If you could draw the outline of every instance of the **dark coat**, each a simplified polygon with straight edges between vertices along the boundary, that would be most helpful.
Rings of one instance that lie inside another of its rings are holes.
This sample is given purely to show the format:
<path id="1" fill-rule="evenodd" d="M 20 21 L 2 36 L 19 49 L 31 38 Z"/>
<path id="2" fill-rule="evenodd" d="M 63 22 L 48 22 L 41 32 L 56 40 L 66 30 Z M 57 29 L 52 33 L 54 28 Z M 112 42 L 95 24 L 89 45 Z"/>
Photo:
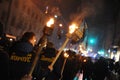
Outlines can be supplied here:
<path id="1" fill-rule="evenodd" d="M 10 79 L 12 80 L 16 80 L 14 79 L 18 80 L 25 75 L 28 74 L 29 70 L 30 70 L 33 59 L 33 55 L 32 50 L 33 52 L 33 48 L 32 44 L 31 44 L 28 42 L 16 42 L 11 49 L 10 62 Z"/>
<path id="2" fill-rule="evenodd" d="M 9 80 L 8 76 L 9 78 L 9 58 L 8 54 L 3 48 L 3 46 L 0 46 L 0 79 Z"/>
<path id="3" fill-rule="evenodd" d="M 52 62 L 54 59 L 56 55 L 56 50 L 53 48 L 46 48 L 44 49 L 43 50 L 41 55 L 40 53 L 40 58 L 36 67 L 36 69 L 34 73 L 34 77 L 37 77 L 37 80 L 42 80 L 43 77 L 47 77 L 46 78 L 45 80 L 59 80 L 60 76 L 60 74 L 61 68 L 60 70 L 61 67 L 59 63 L 59 61 L 58 59 L 53 68 L 53 71 L 50 71 L 48 68 L 48 67 Z"/>

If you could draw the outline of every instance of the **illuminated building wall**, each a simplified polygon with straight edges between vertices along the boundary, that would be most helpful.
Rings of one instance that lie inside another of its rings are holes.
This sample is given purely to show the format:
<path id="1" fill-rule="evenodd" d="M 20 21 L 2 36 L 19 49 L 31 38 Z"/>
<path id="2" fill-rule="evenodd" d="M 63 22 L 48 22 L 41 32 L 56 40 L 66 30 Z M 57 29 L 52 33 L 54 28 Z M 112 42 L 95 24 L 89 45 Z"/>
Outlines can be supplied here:
<path id="1" fill-rule="evenodd" d="M 45 22 L 46 18 L 44 13 L 30 0 L 11 0 L 11 2 L 9 1 L 2 1 L 0 4 L 1 8 L 0 6 L 1 9 L 0 14 L 0 19 L 3 23 L 4 25 L 5 31 L 7 34 L 11 34 L 15 36 L 20 37 L 21 35 L 22 34 L 27 31 L 32 31 L 36 33 L 38 40 L 42 35 L 42 31 L 45 24 Z M 8 20 L 7 18 L 8 16 Z"/>
<path id="2" fill-rule="evenodd" d="M 8 11 L 8 7 L 9 5 L 8 1 L 4 0 L 0 0 L 0 21 L 3 23 L 5 23 L 7 18 L 8 13 L 7 15 Z"/>

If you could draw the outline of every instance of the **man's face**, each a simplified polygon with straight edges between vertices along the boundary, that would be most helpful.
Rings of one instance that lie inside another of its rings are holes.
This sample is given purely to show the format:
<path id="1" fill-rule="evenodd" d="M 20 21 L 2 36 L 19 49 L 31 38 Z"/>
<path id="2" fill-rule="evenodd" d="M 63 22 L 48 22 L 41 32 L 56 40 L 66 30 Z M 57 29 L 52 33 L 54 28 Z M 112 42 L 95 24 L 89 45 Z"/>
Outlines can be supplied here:
<path id="1" fill-rule="evenodd" d="M 34 35 L 30 41 L 31 42 L 34 47 L 36 43 L 36 37 Z"/>

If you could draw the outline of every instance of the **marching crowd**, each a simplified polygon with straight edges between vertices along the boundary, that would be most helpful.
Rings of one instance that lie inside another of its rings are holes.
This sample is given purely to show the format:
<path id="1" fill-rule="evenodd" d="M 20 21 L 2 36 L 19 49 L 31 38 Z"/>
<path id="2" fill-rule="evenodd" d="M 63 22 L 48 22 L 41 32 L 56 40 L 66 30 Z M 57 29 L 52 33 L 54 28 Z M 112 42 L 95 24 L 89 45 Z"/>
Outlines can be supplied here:
<path id="1" fill-rule="evenodd" d="M 6 39 L 5 34 L 3 31 L 3 28 L 1 23 L 0 25 L 1 30 L 0 33 L 0 78 L 6 80 L 79 80 L 78 78 L 74 78 L 80 76 L 76 75 L 79 71 L 79 73 L 83 73 L 83 80 L 120 80 L 120 62 L 114 62 L 114 60 L 108 59 L 106 59 L 102 57 L 96 60 L 94 61 L 96 62 L 92 62 L 92 59 L 89 57 L 85 57 L 80 55 L 76 55 L 76 53 L 70 50 L 66 51 L 68 52 L 70 56 L 67 60 L 65 65 L 63 74 L 61 74 L 61 70 L 64 62 L 64 58 L 63 55 L 60 55 L 60 56 L 53 67 L 53 69 L 49 68 L 49 66 L 52 62 L 56 56 L 58 50 L 56 50 L 53 43 L 48 41 L 46 44 L 46 47 L 43 47 L 42 50 L 39 55 L 37 54 L 36 53 L 38 46 L 37 44 L 36 46 L 36 37 L 35 33 L 31 32 L 25 32 L 20 39 L 14 42 L 12 42 L 12 44 Z M 40 56 L 39 57 L 39 58 L 36 65 L 35 64 L 35 68 L 32 74 L 33 75 L 29 75 L 30 70 L 36 55 Z"/>
<path id="2" fill-rule="evenodd" d="M 54 47 L 53 43 L 48 41 L 47 40 L 46 47 L 43 47 L 42 50 L 38 56 L 37 51 L 37 50 L 40 44 L 36 44 L 36 36 L 34 32 L 25 32 L 20 39 L 13 42 L 10 42 L 5 35 L 5 33 L 3 31 L 3 26 L 4 25 L 0 24 L 1 31 L 0 36 L 0 68 L 0 78 L 4 79 L 5 80 L 58 80 L 60 78 L 61 74 L 60 72 L 62 64 L 59 64 L 60 62 L 59 58 L 54 65 L 52 70 L 51 68 L 50 70 L 49 66 L 53 60 L 56 55 L 57 51 Z M 36 56 L 36 54 L 39 58 L 32 73 L 32 75 L 29 75 L 31 68 L 34 63 L 35 62 L 33 62 Z"/>

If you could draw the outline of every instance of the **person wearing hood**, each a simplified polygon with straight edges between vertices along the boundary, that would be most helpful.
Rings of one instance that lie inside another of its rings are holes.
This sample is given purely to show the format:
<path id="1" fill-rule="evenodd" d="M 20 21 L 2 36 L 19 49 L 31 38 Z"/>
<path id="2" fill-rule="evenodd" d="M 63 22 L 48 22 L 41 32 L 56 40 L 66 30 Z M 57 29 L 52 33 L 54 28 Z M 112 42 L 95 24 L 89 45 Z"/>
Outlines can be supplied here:
<path id="1" fill-rule="evenodd" d="M 31 67 L 34 56 L 34 51 L 33 53 L 34 46 L 36 42 L 36 37 L 34 33 L 32 32 L 25 32 L 20 40 L 16 41 L 12 47 L 11 46 L 10 57 L 10 80 L 21 80 L 21 78 L 22 78 L 27 74 L 28 74 Z"/>

